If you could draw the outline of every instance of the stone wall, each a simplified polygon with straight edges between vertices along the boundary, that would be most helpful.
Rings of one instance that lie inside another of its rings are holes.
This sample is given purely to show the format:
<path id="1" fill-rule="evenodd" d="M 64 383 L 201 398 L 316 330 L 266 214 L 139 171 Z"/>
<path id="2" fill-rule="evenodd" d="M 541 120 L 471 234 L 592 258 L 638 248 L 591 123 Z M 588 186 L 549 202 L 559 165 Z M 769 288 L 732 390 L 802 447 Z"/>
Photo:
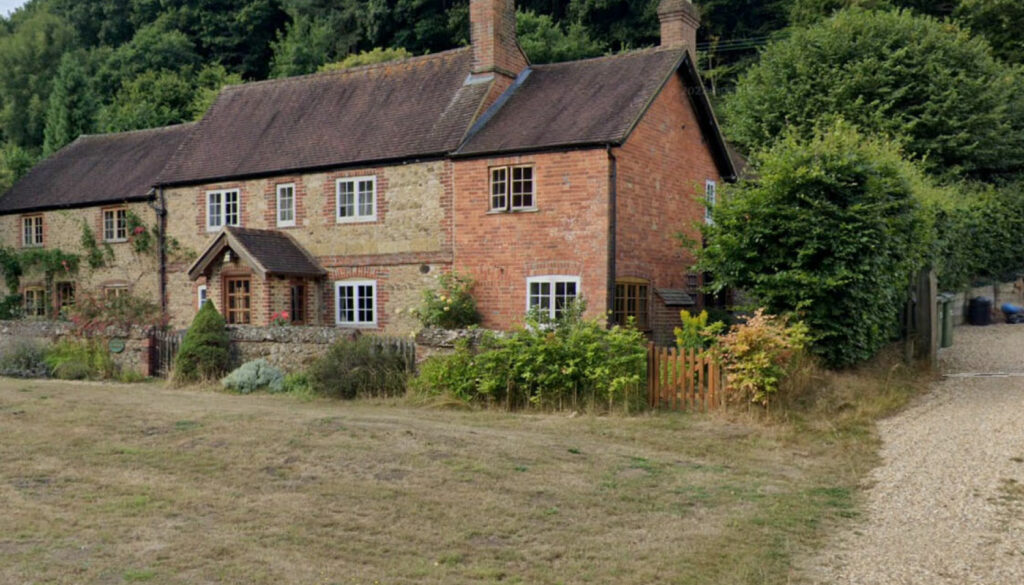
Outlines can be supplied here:
<path id="1" fill-rule="evenodd" d="M 71 323 L 60 321 L 30 320 L 15 320 L 11 321 L 0 321 L 0 356 L 20 344 L 26 343 L 47 346 L 66 339 L 77 340 L 81 339 L 75 332 L 74 327 Z M 150 376 L 150 328 L 134 327 L 128 329 L 110 328 L 94 338 L 109 348 L 113 339 L 124 343 L 123 351 L 111 352 L 113 362 L 123 371 L 133 371 L 145 376 Z"/>
<path id="2" fill-rule="evenodd" d="M 297 327 L 286 326 L 280 327 L 228 326 L 231 343 L 231 368 L 236 367 L 248 361 L 261 358 L 286 371 L 295 371 L 303 369 L 326 352 L 330 345 L 343 339 L 353 339 L 359 335 L 357 331 L 332 327 L 315 327 L 311 326 Z"/>

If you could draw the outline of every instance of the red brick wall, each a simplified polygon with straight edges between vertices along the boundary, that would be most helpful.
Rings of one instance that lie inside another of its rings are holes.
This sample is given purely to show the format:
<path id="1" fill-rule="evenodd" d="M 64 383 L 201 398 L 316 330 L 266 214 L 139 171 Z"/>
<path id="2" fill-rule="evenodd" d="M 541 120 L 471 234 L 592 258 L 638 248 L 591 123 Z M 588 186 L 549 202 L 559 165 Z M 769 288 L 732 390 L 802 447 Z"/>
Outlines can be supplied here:
<path id="1" fill-rule="evenodd" d="M 617 278 L 632 277 L 647 279 L 651 284 L 652 306 L 658 302 L 654 288 L 687 289 L 686 270 L 695 262 L 692 254 L 682 248 L 676 236 L 682 232 L 695 242 L 701 241 L 697 224 L 704 221 L 703 199 L 706 180 L 715 180 L 721 188 L 721 178 L 705 143 L 684 85 L 678 76 L 673 76 L 651 106 L 623 147 L 615 151 L 618 161 L 617 222 Z M 655 337 L 664 338 L 678 325 L 678 312 L 673 319 L 656 318 L 673 313 L 669 311 L 652 314 Z"/>
<path id="2" fill-rule="evenodd" d="M 605 151 L 596 149 L 484 159 L 454 161 L 454 209 L 455 269 L 474 278 L 477 284 L 474 293 L 486 327 L 505 329 L 521 323 L 526 307 L 527 277 L 545 275 L 568 275 L 581 277 L 582 292 L 588 303 L 588 315 L 602 316 L 606 308 L 608 229 L 608 159 Z M 489 213 L 489 168 L 493 166 L 534 164 L 536 211 Z"/>

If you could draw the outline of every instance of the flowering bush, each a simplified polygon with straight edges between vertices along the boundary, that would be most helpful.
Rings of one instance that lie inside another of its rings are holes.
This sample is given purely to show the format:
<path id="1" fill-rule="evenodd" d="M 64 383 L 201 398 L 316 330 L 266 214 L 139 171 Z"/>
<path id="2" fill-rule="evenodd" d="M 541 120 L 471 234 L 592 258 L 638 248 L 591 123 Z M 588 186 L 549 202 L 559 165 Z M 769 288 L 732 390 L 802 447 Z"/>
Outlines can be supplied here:
<path id="1" fill-rule="evenodd" d="M 76 327 L 79 333 L 87 335 L 100 332 L 111 326 L 125 328 L 135 325 L 143 327 L 153 326 L 162 327 L 168 323 L 158 304 L 149 300 L 127 293 L 114 297 L 98 296 L 83 292 L 76 300 L 75 304 L 68 308 L 69 318 Z"/>
<path id="2" fill-rule="evenodd" d="M 772 396 L 778 391 L 780 383 L 790 374 L 798 358 L 810 339 L 808 326 L 801 322 L 789 323 L 787 318 L 765 314 L 763 309 L 758 309 L 755 314 L 744 323 L 734 326 L 728 334 L 723 337 L 714 352 L 726 367 L 729 377 L 730 396 L 736 399 L 768 406 Z"/>
<path id="3" fill-rule="evenodd" d="M 440 291 L 429 290 L 425 291 L 423 303 L 418 309 L 414 309 L 411 313 L 419 318 L 422 324 L 427 327 L 438 327 L 446 329 L 455 329 L 464 328 L 479 323 L 480 319 L 471 291 L 474 283 L 471 278 L 459 275 L 453 272 L 439 276 Z"/>
<path id="4" fill-rule="evenodd" d="M 285 326 L 290 324 L 290 315 L 288 311 L 281 311 L 273 313 L 271 317 L 271 321 L 272 325 L 277 326 Z"/>
<path id="5" fill-rule="evenodd" d="M 718 337 L 726 328 L 725 324 L 719 321 L 708 324 L 710 314 L 705 310 L 695 316 L 691 315 L 688 311 L 684 310 L 680 312 L 682 326 L 674 329 L 677 347 L 681 349 L 692 349 L 703 351 L 713 346 L 717 341 Z"/>

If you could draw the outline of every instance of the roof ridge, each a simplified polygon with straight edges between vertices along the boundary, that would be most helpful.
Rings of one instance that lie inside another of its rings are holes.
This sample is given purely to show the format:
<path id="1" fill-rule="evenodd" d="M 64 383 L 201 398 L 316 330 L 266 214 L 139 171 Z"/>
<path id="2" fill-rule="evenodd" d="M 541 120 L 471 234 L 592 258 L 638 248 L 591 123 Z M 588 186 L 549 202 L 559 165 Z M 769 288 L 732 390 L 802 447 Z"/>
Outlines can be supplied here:
<path id="1" fill-rule="evenodd" d="M 128 135 L 147 133 L 165 132 L 197 125 L 199 121 L 191 121 L 170 125 L 157 127 L 123 131 L 112 132 L 92 134 L 86 133 L 80 134 L 71 144 L 83 138 L 105 138 Z"/>
<path id="2" fill-rule="evenodd" d="M 617 59 L 626 57 L 637 56 L 661 52 L 677 52 L 681 54 L 688 50 L 684 47 L 671 47 L 653 46 L 616 53 L 569 61 L 541 64 L 532 64 L 531 68 L 539 70 L 556 68 L 574 65 L 584 63 L 590 63 Z"/>
<path id="3" fill-rule="evenodd" d="M 405 58 L 330 71 L 322 71 L 306 74 L 279 78 L 262 80 L 239 84 L 225 86 L 222 91 L 235 91 L 244 88 L 268 86 L 306 81 L 317 78 L 342 77 L 379 69 L 403 65 L 415 64 L 420 61 L 436 60 L 469 51 L 471 47 L 465 46 L 430 54 L 416 55 Z"/>

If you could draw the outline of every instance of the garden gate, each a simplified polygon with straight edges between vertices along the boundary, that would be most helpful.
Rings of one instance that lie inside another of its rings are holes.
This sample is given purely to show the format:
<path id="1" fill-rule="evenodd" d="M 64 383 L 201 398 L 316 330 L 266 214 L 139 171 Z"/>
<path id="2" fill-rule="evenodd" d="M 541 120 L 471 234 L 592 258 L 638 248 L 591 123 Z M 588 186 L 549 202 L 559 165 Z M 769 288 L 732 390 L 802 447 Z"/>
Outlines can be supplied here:
<path id="1" fill-rule="evenodd" d="M 654 408 L 663 408 L 672 410 L 707 411 L 719 408 L 724 405 L 727 391 L 727 378 L 723 368 L 706 354 L 692 350 L 680 350 L 676 348 L 657 348 L 652 342 L 648 348 L 648 393 L 649 405 Z"/>
<path id="2" fill-rule="evenodd" d="M 165 377 L 169 375 L 185 332 L 154 330 L 151 335 L 150 348 L 150 371 L 154 376 Z"/>

